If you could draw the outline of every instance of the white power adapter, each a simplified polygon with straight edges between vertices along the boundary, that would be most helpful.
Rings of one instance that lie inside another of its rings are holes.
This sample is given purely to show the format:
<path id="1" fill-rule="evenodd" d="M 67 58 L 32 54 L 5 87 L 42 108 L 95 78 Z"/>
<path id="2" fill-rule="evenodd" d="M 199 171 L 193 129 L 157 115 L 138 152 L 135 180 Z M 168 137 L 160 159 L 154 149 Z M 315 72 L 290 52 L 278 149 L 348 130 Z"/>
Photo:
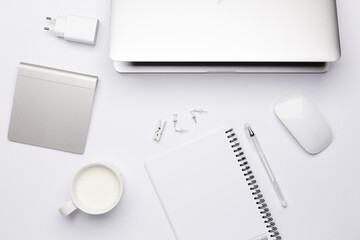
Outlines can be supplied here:
<path id="1" fill-rule="evenodd" d="M 65 40 L 94 45 L 96 44 L 96 40 L 99 23 L 99 19 L 70 15 L 66 15 L 64 16 L 59 16 L 55 19 L 50 17 L 46 17 L 47 20 L 54 22 L 55 25 L 54 28 L 48 27 L 44 27 L 45 30 L 53 32 L 57 37 L 61 37 L 65 39 Z"/>

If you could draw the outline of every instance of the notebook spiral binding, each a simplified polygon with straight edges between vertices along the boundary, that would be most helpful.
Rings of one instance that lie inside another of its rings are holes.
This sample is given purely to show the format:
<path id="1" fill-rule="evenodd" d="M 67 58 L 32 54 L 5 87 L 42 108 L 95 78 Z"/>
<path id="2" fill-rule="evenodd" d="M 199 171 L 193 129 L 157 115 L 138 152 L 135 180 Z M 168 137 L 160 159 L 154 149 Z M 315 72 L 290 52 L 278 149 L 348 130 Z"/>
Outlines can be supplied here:
<path id="1" fill-rule="evenodd" d="M 237 159 L 244 174 L 246 180 L 255 199 L 263 219 L 267 229 L 273 239 L 274 240 L 281 240 L 282 238 L 271 215 L 270 211 L 267 205 L 259 187 L 256 183 L 257 183 L 253 174 L 246 158 L 234 131 L 230 129 L 225 132 Z"/>

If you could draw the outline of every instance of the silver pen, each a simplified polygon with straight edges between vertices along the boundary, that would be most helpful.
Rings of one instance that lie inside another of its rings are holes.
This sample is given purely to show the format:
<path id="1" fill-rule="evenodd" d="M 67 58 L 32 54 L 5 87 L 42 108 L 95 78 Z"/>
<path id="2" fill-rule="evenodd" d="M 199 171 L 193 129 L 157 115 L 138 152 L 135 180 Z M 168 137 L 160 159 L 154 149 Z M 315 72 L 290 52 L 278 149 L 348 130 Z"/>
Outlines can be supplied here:
<path id="1" fill-rule="evenodd" d="M 270 180 L 273 186 L 282 206 L 285 208 L 287 205 L 287 203 L 283 195 L 275 177 L 272 171 L 264 153 L 255 135 L 255 134 L 251 128 L 249 123 L 246 123 L 244 128 L 246 134 L 262 162 L 264 166 Z"/>

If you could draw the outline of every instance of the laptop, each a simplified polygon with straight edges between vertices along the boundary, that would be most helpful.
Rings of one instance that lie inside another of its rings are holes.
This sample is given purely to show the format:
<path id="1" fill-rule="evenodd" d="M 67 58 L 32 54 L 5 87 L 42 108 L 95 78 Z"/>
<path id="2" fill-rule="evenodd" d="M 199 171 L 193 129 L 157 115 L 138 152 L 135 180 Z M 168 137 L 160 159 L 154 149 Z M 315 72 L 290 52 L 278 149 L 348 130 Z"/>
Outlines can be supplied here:
<path id="1" fill-rule="evenodd" d="M 286 72 L 292 73 L 311 72 L 326 72 L 332 62 L 336 62 L 341 57 L 336 4 L 336 0 L 195 0 L 112 0 L 111 9 L 110 57 L 114 62 L 114 68 L 119 72 L 125 73 L 150 72 L 156 73 L 161 72 Z"/>

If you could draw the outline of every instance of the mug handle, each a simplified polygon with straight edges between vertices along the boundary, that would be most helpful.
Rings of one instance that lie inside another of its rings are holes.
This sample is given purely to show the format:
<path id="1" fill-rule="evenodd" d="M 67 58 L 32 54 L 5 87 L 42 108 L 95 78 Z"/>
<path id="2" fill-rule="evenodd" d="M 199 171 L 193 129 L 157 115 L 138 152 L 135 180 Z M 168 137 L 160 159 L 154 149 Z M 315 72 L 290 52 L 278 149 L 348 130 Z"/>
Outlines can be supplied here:
<path id="1" fill-rule="evenodd" d="M 77 209 L 78 209 L 76 205 L 72 202 L 74 201 L 69 201 L 60 208 L 59 209 L 60 214 L 63 216 L 67 216 Z"/>

